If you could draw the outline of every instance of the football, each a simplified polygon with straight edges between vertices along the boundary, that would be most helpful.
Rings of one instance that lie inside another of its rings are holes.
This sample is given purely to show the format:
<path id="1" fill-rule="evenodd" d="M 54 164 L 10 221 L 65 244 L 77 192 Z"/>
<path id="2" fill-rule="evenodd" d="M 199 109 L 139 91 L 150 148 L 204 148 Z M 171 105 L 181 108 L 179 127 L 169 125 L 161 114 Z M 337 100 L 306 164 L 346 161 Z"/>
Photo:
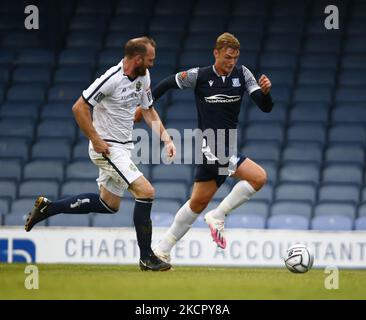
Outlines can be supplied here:
<path id="1" fill-rule="evenodd" d="M 313 254 L 305 245 L 301 244 L 296 244 L 287 249 L 286 255 L 284 261 L 287 269 L 294 273 L 305 273 L 309 271 L 313 266 L 314 258 Z"/>

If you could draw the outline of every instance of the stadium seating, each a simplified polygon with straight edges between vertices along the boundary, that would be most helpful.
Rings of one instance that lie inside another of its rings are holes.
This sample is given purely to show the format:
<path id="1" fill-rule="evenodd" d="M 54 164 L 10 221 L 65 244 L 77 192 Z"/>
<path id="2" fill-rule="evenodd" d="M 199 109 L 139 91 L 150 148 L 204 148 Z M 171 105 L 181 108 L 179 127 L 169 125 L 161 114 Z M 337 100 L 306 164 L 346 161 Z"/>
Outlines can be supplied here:
<path id="1" fill-rule="evenodd" d="M 52 39 L 60 39 L 60 46 L 53 46 L 44 30 L 38 33 L 26 32 L 23 27 L 23 17 L 19 15 L 16 1 L 9 1 L 1 7 L 0 40 L 0 212 L 4 225 L 23 225 L 23 215 L 33 206 L 34 198 L 43 192 L 53 199 L 83 192 L 99 192 L 95 180 L 99 170 L 89 161 L 88 141 L 76 125 L 71 107 L 90 83 L 123 58 L 123 44 L 129 39 L 146 33 L 157 41 L 155 66 L 150 70 L 152 87 L 167 76 L 193 67 L 210 65 L 214 60 L 212 51 L 217 35 L 224 31 L 233 32 L 241 42 L 241 54 L 237 63 L 247 66 L 257 78 L 262 74 L 269 76 L 273 85 L 271 93 L 276 105 L 270 114 L 261 112 L 250 98 L 245 96 L 238 124 L 238 150 L 265 168 L 269 182 L 247 203 L 234 210 L 227 220 L 227 228 L 269 228 L 335 230 L 366 230 L 366 175 L 365 171 L 366 117 L 364 88 L 366 67 L 365 20 L 366 8 L 363 1 L 350 0 L 338 1 L 342 30 L 326 31 L 323 24 L 325 1 L 283 1 L 276 0 L 236 1 L 187 0 L 179 3 L 166 0 L 142 0 L 138 2 L 119 0 L 107 0 L 100 3 L 83 0 L 62 3 L 62 37 L 52 33 Z M 155 226 L 168 226 L 180 206 L 187 201 L 194 176 L 194 166 L 189 164 L 146 164 L 151 160 L 152 152 L 149 142 L 137 142 L 132 158 L 147 161 L 137 165 L 156 189 L 156 200 L 153 206 L 153 221 Z M 158 101 L 155 105 L 166 127 L 181 131 L 196 128 L 197 116 L 193 90 L 172 90 Z M 127 191 L 119 212 L 113 215 L 59 215 L 40 225 L 119 227 L 133 226 L 133 197 Z M 206 212 L 216 206 L 230 191 L 235 182 L 230 177 L 219 190 Z M 177 156 L 182 160 L 191 160 L 191 150 L 185 150 Z M 207 227 L 201 214 L 195 225 Z M 139 124 L 138 128 L 146 129 L 147 125 Z"/>

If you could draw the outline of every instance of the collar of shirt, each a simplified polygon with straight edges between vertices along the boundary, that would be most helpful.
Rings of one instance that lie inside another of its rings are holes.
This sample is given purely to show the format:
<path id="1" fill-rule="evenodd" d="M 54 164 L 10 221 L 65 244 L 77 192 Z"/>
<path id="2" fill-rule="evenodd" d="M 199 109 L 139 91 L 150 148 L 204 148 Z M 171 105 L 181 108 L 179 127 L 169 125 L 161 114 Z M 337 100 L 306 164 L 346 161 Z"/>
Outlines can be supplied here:
<path id="1" fill-rule="evenodd" d="M 225 76 L 220 75 L 217 71 L 214 65 L 212 67 L 214 73 L 219 77 L 220 77 L 225 81 L 224 79 L 228 77 L 230 77 L 231 73 Z"/>

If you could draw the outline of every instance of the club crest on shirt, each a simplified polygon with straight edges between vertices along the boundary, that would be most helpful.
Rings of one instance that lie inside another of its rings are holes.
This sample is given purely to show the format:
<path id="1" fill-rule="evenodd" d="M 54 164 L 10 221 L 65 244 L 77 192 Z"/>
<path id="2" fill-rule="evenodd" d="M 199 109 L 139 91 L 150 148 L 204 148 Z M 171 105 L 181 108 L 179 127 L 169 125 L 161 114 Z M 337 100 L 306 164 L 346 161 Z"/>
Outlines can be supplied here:
<path id="1" fill-rule="evenodd" d="M 141 80 L 140 82 L 139 80 L 136 84 L 136 91 L 139 92 L 141 90 L 142 86 Z"/>
<path id="2" fill-rule="evenodd" d="M 232 78 L 232 86 L 235 87 L 240 87 L 241 85 L 240 80 L 239 82 L 239 78 Z"/>

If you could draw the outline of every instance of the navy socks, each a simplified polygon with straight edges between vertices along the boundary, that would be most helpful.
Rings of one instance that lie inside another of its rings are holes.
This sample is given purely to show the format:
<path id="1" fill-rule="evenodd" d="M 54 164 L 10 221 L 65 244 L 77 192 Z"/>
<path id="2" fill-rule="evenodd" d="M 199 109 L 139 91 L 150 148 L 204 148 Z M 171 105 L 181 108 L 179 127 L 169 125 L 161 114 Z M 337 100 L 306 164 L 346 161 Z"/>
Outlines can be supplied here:
<path id="1" fill-rule="evenodd" d="M 134 217 L 133 215 L 134 220 L 135 228 L 137 236 L 137 240 L 140 250 L 140 255 L 142 259 L 146 258 L 153 253 L 151 248 L 152 230 L 151 211 L 153 199 L 136 199 L 134 211 Z"/>
<path id="2" fill-rule="evenodd" d="M 53 202 L 46 208 L 47 215 L 52 216 L 60 213 L 73 214 L 86 214 L 91 212 L 112 214 L 117 211 L 111 208 L 102 200 L 98 194 L 90 193 L 86 193 L 75 196 L 73 196 Z"/>

